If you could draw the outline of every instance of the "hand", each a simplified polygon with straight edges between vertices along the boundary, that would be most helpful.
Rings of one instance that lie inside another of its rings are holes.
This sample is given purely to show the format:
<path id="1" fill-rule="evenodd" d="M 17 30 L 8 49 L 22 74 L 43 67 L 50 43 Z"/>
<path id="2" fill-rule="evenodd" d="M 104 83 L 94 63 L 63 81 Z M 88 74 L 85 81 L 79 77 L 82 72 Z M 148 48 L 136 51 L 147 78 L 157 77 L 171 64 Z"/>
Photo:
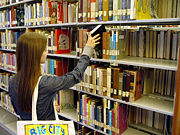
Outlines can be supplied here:
<path id="1" fill-rule="evenodd" d="M 96 42 L 100 39 L 99 35 L 100 37 L 100 34 L 98 34 L 93 37 L 92 37 L 90 33 L 89 32 L 88 39 L 88 40 L 86 44 L 87 46 L 91 46 L 93 48 L 98 44 L 101 42 Z"/>

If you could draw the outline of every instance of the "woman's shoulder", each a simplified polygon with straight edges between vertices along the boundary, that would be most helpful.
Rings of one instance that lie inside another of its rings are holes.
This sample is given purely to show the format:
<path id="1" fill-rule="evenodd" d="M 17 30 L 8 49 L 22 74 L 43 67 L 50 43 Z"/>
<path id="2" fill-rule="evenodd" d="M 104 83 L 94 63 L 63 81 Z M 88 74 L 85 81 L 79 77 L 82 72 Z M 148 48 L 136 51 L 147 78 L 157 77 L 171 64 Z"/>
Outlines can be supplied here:
<path id="1" fill-rule="evenodd" d="M 10 77 L 8 81 L 9 83 L 9 85 L 11 85 L 15 83 L 17 79 L 17 75 L 14 75 Z"/>

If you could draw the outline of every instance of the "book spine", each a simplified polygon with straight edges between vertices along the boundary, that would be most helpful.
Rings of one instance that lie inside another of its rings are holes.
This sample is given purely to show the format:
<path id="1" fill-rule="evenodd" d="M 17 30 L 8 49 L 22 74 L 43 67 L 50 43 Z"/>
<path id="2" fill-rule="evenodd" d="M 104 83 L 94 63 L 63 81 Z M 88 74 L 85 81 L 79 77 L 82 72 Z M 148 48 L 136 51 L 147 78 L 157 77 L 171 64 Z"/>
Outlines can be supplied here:
<path id="1" fill-rule="evenodd" d="M 103 0 L 103 21 L 108 21 L 108 0 Z"/>
<path id="2" fill-rule="evenodd" d="M 103 0 L 99 0 L 99 21 L 103 21 Z"/>
<path id="3" fill-rule="evenodd" d="M 108 12 L 109 10 L 108 14 L 109 12 L 108 20 L 111 21 L 113 20 L 113 0 L 109 0 L 109 8 Z"/>
<path id="4" fill-rule="evenodd" d="M 127 0 L 122 0 L 122 19 L 125 20 L 127 19 Z"/>

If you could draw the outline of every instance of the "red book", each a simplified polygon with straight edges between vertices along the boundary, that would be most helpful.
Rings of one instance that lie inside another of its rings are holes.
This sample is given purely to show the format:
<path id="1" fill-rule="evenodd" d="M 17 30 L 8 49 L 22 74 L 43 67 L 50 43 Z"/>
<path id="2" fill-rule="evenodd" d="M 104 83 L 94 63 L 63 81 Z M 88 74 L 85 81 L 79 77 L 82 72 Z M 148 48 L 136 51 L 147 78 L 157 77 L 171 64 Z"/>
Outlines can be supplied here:
<path id="1" fill-rule="evenodd" d="M 17 22 L 16 17 L 16 8 L 15 10 L 14 6 L 12 6 L 11 11 L 11 27 L 12 27 L 16 26 Z"/>
<path id="2" fill-rule="evenodd" d="M 142 90 L 143 86 L 143 71 L 141 70 L 137 72 L 136 79 L 135 92 L 135 101 L 141 97 Z"/>
<path id="3" fill-rule="evenodd" d="M 58 3 L 57 6 L 57 11 L 58 9 L 57 14 L 57 24 L 59 24 L 63 23 L 63 0 L 58 0 L 60 1 L 56 3 Z"/>
<path id="4" fill-rule="evenodd" d="M 114 109 L 112 109 L 112 128 L 113 130 L 115 126 L 114 113 Z M 112 129 L 112 135 L 115 135 L 115 133 Z"/>
<path id="5" fill-rule="evenodd" d="M 70 53 L 70 34 L 69 30 L 65 29 L 55 29 L 55 44 L 57 48 L 57 51 L 55 53 L 57 54 Z"/>
<path id="6" fill-rule="evenodd" d="M 56 75 L 58 76 L 62 76 L 66 74 L 68 69 L 68 65 L 67 61 L 56 61 Z"/>
<path id="7" fill-rule="evenodd" d="M 121 133 L 119 134 L 121 134 L 126 130 L 128 126 L 127 117 L 127 105 L 121 104 L 122 114 L 122 122 Z"/>
<path id="8" fill-rule="evenodd" d="M 119 130 L 120 122 L 120 117 L 119 112 L 120 114 L 120 108 L 118 103 L 117 110 L 117 130 Z M 119 135 L 119 134 L 118 133 L 118 135 Z"/>

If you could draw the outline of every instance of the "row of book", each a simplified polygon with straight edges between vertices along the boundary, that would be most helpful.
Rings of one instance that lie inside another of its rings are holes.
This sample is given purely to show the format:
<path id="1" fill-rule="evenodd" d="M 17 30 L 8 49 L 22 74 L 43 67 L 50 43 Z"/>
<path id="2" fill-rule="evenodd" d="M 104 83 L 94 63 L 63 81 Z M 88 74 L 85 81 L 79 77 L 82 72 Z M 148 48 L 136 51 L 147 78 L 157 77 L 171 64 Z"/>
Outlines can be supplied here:
<path id="1" fill-rule="evenodd" d="M 172 132 L 172 127 L 173 117 L 169 116 L 156 112 L 150 111 L 143 109 L 132 106 L 130 106 L 129 113 L 128 122 L 132 124 L 137 124 L 142 125 L 153 128 L 158 130 L 162 133 L 167 133 L 171 134 Z"/>
<path id="2" fill-rule="evenodd" d="M 13 75 L 12 74 L 4 72 L 2 73 L 0 73 L 0 87 L 5 89 L 8 90 L 8 82 L 9 78 Z"/>
<path id="3" fill-rule="evenodd" d="M 4 91 L 2 92 L 0 92 L 1 96 L 0 98 L 0 102 L 1 106 L 9 110 L 10 112 L 15 113 L 13 106 L 12 106 L 10 97 L 8 93 Z"/>
<path id="4" fill-rule="evenodd" d="M 164 96 L 168 96 L 173 97 L 175 92 L 176 86 L 176 72 L 174 71 L 158 69 L 144 69 L 144 76 L 143 93 L 144 95 L 151 94 L 156 94 Z"/>
<path id="5" fill-rule="evenodd" d="M 18 7 L 12 7 L 11 10 L 5 9 L 7 10 L 0 11 L 0 27 L 5 27 L 20 26 L 24 26 L 24 10 L 22 6 Z"/>
<path id="6" fill-rule="evenodd" d="M 126 130 L 128 125 L 127 116 L 127 105 L 116 103 L 118 102 L 113 102 L 109 100 L 103 99 L 97 99 L 89 96 L 85 94 L 81 95 L 79 95 L 79 99 L 77 102 L 77 107 L 78 121 L 80 121 L 80 122 L 91 126 L 97 129 L 104 131 L 105 133 L 112 134 L 121 134 Z"/>
<path id="7" fill-rule="evenodd" d="M 162 18 L 175 18 L 180 16 L 179 9 L 180 5 L 179 1 L 173 0 L 165 0 L 161 1 L 157 0 L 147 0 L 145 1 L 137 0 L 91 0 L 80 0 L 78 4 L 79 4 L 78 11 L 78 21 L 81 22 L 100 21 L 113 21 L 111 20 L 117 21 L 122 20 L 139 19 L 143 19 Z M 170 10 L 165 10 L 168 8 Z"/>
<path id="8" fill-rule="evenodd" d="M 0 44 L 1 42 L 0 47 L 2 49 L 16 49 L 16 45 L 19 37 L 21 36 L 19 35 L 21 35 L 25 32 L 20 31 L 22 32 L 11 30 L 7 30 L 6 28 L 5 32 L 1 32 L 0 37 Z"/>
<path id="9" fill-rule="evenodd" d="M 160 59 L 177 60 L 178 51 L 178 47 L 179 37 L 180 33 L 176 31 L 170 30 L 164 31 L 166 30 L 149 30 L 149 28 L 141 28 L 143 27 L 132 30 L 134 29 L 126 29 L 118 30 L 118 28 L 115 29 L 111 28 L 107 28 L 106 31 L 108 32 L 103 32 L 101 39 L 102 39 L 102 44 L 98 45 L 97 45 L 99 50 L 102 55 L 94 56 L 95 57 L 106 59 L 118 60 L 126 56 L 130 56 L 148 58 Z M 78 29 L 77 38 L 78 36 L 77 43 L 78 47 L 77 48 L 78 56 L 80 56 L 87 41 L 87 32 L 91 31 L 89 30 L 91 29 Z"/>
<path id="10" fill-rule="evenodd" d="M 156 0 L 152 1 L 152 0 L 143 1 L 135 0 L 93 0 L 95 1 L 89 0 L 80 0 L 79 2 L 75 1 L 46 0 L 42 0 L 42 3 L 24 4 L 24 7 L 14 7 L 10 10 L 5 10 L 0 12 L 0 26 L 5 27 L 15 26 L 32 25 L 58 24 L 62 23 L 81 22 L 107 21 L 114 21 L 136 19 L 141 19 L 162 18 L 179 18 L 180 14 L 179 10 L 180 4 L 178 0 L 166 0 L 162 1 Z M 170 10 L 165 10 L 168 8 Z"/>
<path id="11" fill-rule="evenodd" d="M 42 3 L 27 4 L 26 3 L 24 7 L 25 13 L 25 25 L 37 25 L 54 24 L 69 23 L 73 22 L 77 22 L 77 12 L 78 5 L 77 1 L 70 1 L 52 0 L 42 0 Z"/>
<path id="12" fill-rule="evenodd" d="M 0 51 L 0 68 L 2 68 L 6 70 L 8 70 L 15 71 L 15 67 L 16 61 L 15 54 L 11 53 L 7 53 Z"/>

